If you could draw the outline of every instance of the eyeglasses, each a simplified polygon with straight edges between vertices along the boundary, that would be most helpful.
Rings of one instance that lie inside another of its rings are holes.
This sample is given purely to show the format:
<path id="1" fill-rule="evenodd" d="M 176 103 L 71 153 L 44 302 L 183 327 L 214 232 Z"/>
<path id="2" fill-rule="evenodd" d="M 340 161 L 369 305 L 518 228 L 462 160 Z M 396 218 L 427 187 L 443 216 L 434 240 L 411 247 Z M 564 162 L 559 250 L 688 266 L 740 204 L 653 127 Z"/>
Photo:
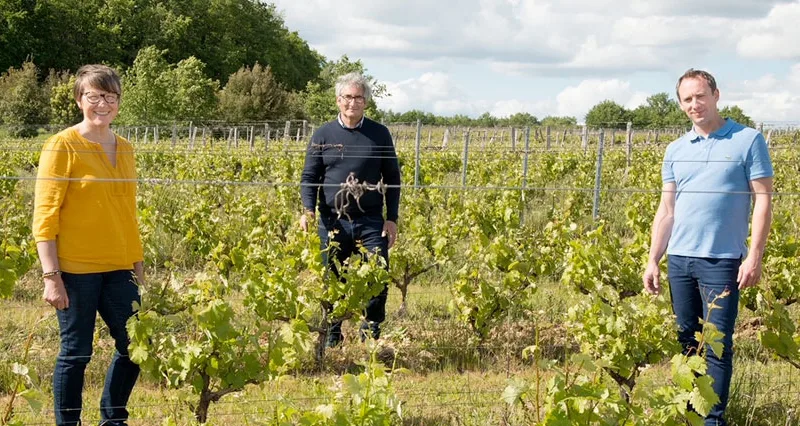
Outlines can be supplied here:
<path id="1" fill-rule="evenodd" d="M 119 95 L 114 93 L 99 94 L 91 93 L 84 93 L 86 100 L 91 104 L 98 104 L 102 98 L 106 103 L 110 105 L 115 104 L 119 101 Z"/>
<path id="2" fill-rule="evenodd" d="M 358 103 L 362 103 L 365 101 L 365 97 L 361 96 L 341 95 L 340 97 L 347 103 L 353 102 Z"/>

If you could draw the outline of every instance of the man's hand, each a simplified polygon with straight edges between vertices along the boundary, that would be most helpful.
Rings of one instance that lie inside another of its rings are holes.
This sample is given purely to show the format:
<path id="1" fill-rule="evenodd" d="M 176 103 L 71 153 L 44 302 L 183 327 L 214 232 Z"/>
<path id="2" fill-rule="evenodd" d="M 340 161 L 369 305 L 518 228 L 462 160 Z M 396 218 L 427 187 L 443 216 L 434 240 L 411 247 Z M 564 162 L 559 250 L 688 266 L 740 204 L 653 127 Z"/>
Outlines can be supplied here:
<path id="1" fill-rule="evenodd" d="M 397 224 L 393 221 L 385 220 L 382 232 L 382 236 L 388 238 L 388 248 L 392 248 L 397 238 Z"/>
<path id="2" fill-rule="evenodd" d="M 660 281 L 660 268 L 658 262 L 650 261 L 647 266 L 645 271 L 643 275 L 643 284 L 646 291 L 651 294 L 655 295 L 659 294 L 661 290 Z"/>
<path id="3" fill-rule="evenodd" d="M 299 217 L 299 226 L 304 232 L 308 232 L 309 222 L 314 222 L 315 218 L 315 214 L 312 210 L 307 210 Z"/>
<path id="4" fill-rule="evenodd" d="M 757 284 L 761 277 L 762 269 L 761 260 L 754 257 L 748 256 L 742 263 L 740 266 L 737 278 L 738 286 L 739 290 L 754 286 Z"/>
<path id="5" fill-rule="evenodd" d="M 58 310 L 64 310 L 69 308 L 69 300 L 61 275 L 55 275 L 50 277 L 44 278 L 45 286 L 43 297 L 44 300 Z"/>

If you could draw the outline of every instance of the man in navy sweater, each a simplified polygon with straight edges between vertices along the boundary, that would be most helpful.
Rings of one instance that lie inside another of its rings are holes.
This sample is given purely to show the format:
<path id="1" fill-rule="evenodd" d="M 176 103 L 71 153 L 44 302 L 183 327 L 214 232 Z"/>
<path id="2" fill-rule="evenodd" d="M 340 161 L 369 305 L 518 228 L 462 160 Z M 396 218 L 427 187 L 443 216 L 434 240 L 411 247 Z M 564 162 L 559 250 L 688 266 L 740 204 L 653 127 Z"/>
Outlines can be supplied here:
<path id="1" fill-rule="evenodd" d="M 379 251 L 388 264 L 388 249 L 393 246 L 397 236 L 397 223 L 400 195 L 400 175 L 399 164 L 389 130 L 384 126 L 364 116 L 365 107 L 371 96 L 371 88 L 367 79 L 358 73 L 349 73 L 338 78 L 335 86 L 338 117 L 320 127 L 313 135 L 308 147 L 301 182 L 302 201 L 305 211 L 300 218 L 300 225 L 305 231 L 316 218 L 316 210 L 319 210 L 319 233 L 323 250 L 327 249 L 331 239 L 338 243 L 337 258 L 342 261 L 350 257 L 357 249 L 357 242 L 371 251 Z M 365 310 L 367 321 L 361 324 L 362 340 L 368 336 L 380 338 L 380 323 L 384 321 L 388 286 L 381 293 L 370 301 Z M 385 220 L 384 215 L 384 194 L 376 190 L 367 190 L 357 199 L 348 191 L 340 191 L 342 183 L 356 183 L 375 185 L 380 182 L 391 187 L 385 189 Z M 328 331 L 327 343 L 330 348 L 342 342 L 341 322 L 334 322 Z M 325 254 L 323 260 L 331 267 L 332 263 Z"/>

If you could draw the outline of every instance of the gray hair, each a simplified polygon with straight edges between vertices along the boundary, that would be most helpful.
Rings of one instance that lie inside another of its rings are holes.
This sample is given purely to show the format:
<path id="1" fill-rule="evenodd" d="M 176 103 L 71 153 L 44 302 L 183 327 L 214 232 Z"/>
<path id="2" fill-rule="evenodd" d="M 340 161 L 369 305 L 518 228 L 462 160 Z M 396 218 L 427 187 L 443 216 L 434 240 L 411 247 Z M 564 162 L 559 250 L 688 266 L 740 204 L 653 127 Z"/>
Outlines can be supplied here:
<path id="1" fill-rule="evenodd" d="M 372 90 L 368 79 L 358 72 L 352 72 L 338 77 L 335 86 L 335 93 L 337 97 L 341 95 L 342 91 L 349 86 L 360 86 L 362 90 L 365 101 L 371 100 Z"/>

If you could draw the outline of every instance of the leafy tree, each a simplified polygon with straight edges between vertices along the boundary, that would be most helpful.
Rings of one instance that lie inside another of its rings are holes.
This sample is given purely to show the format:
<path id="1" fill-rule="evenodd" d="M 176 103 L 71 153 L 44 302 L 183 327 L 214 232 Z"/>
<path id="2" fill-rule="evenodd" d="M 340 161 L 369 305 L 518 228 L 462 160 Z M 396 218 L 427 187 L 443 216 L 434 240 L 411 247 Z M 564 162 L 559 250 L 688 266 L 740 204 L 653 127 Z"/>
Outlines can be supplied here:
<path id="1" fill-rule="evenodd" d="M 333 119 L 339 113 L 335 101 L 335 81 L 340 76 L 352 72 L 358 72 L 364 75 L 370 83 L 372 88 L 372 99 L 366 104 L 365 114 L 370 117 L 380 116 L 374 99 L 389 95 L 385 85 L 377 82 L 374 78 L 366 73 L 366 69 L 359 59 L 352 63 L 347 55 L 343 55 L 339 60 L 325 63 L 317 81 L 308 83 L 302 94 L 303 103 L 306 116 L 314 122 L 321 123 Z"/>
<path id="2" fill-rule="evenodd" d="M 388 122 L 407 123 L 415 123 L 418 119 L 424 124 L 432 124 L 435 119 L 434 115 L 420 110 L 413 110 L 394 116 L 392 120 L 386 120 L 387 117 L 384 117 L 384 121 Z"/>
<path id="3" fill-rule="evenodd" d="M 7 73 L 0 76 L 0 121 L 11 126 L 11 135 L 18 137 L 36 137 L 38 125 L 47 124 L 49 117 L 49 97 L 45 90 L 38 82 L 38 69 L 31 61 L 24 63 L 20 69 L 10 68 Z"/>
<path id="4" fill-rule="evenodd" d="M 294 32 L 289 31 L 274 5 L 256 0 L 172 0 L 168 1 L 138 0 L 111 0 L 100 2 L 89 2 L 81 0 L 0 0 L 0 69 L 19 64 L 33 54 L 41 69 L 74 70 L 85 63 L 105 63 L 122 68 L 132 65 L 140 49 L 151 45 L 166 52 L 164 58 L 170 63 L 176 63 L 189 56 L 194 56 L 207 65 L 205 72 L 208 77 L 223 81 L 243 64 L 260 63 L 270 65 L 278 81 L 293 90 L 301 90 L 320 73 L 323 58 Z"/>
<path id="5" fill-rule="evenodd" d="M 169 64 L 165 58 L 166 52 L 151 46 L 141 50 L 132 67 L 125 73 L 123 80 L 123 97 L 119 121 L 123 123 L 153 123 L 169 121 L 177 119 L 203 119 L 211 117 L 216 109 L 216 94 L 219 83 L 205 76 L 204 70 L 205 66 L 198 58 L 190 57 L 181 61 L 176 65 Z"/>
<path id="6" fill-rule="evenodd" d="M 591 108 L 586 115 L 585 120 L 587 125 L 595 127 L 618 128 L 625 128 L 630 118 L 630 112 L 622 106 L 610 100 L 605 100 Z"/>
<path id="7" fill-rule="evenodd" d="M 640 128 L 660 128 L 676 126 L 685 126 L 689 121 L 681 109 L 677 101 L 671 99 L 667 93 L 663 92 L 648 97 L 646 104 L 638 107 L 631 112 L 631 120 L 634 126 Z"/>
<path id="8" fill-rule="evenodd" d="M 174 101 L 175 117 L 181 119 L 204 119 L 211 118 L 216 111 L 217 103 L 216 95 L 219 87 L 219 83 L 207 77 L 204 72 L 205 64 L 194 56 L 180 61 L 170 73 L 172 83 L 171 87 L 174 92 Z"/>
<path id="9" fill-rule="evenodd" d="M 720 110 L 720 115 L 726 118 L 730 118 L 739 123 L 751 127 L 755 127 L 756 125 L 754 121 L 747 115 L 744 112 L 739 106 L 734 105 L 732 106 L 726 106 Z"/>
<path id="10" fill-rule="evenodd" d="M 519 112 L 512 115 L 505 119 L 501 119 L 499 124 L 507 126 L 523 127 L 528 126 L 534 126 L 539 124 L 538 119 L 534 116 L 526 112 Z"/>
<path id="11" fill-rule="evenodd" d="M 219 113 L 226 121 L 236 122 L 259 121 L 286 117 L 289 112 L 289 99 L 287 93 L 274 77 L 269 66 L 263 67 L 259 64 L 255 64 L 252 69 L 248 67 L 243 67 L 229 78 L 227 84 L 220 94 Z"/>
<path id="12" fill-rule="evenodd" d="M 461 126 L 468 126 L 473 125 L 473 119 L 466 115 L 462 114 L 456 114 L 450 117 L 445 120 L 447 124 Z"/>
<path id="13" fill-rule="evenodd" d="M 151 46 L 141 50 L 137 56 L 133 66 L 125 74 L 123 80 L 123 96 L 120 108 L 119 122 L 128 124 L 135 123 L 151 123 L 167 121 L 173 117 L 171 100 L 169 96 L 170 88 L 168 75 L 169 65 L 164 58 L 165 52 Z"/>
<path id="14" fill-rule="evenodd" d="M 75 76 L 67 72 L 60 74 L 52 73 L 48 79 L 51 87 L 50 92 L 50 124 L 72 125 L 81 121 L 82 117 L 82 113 L 78 107 L 74 97 L 73 89 L 76 81 Z"/>
<path id="15" fill-rule="evenodd" d="M 100 2 L 88 2 L 76 0 L 25 1 L 4 0 L 0 2 L 0 68 L 14 66 L 32 58 L 43 69 L 75 69 L 84 63 L 98 62 L 106 55 L 105 46 L 112 42 L 98 35 L 100 30 L 94 21 Z"/>
<path id="16" fill-rule="evenodd" d="M 577 125 L 577 120 L 575 117 L 563 116 L 547 116 L 542 119 L 540 124 L 543 126 L 558 127 L 568 127 Z"/>
<path id="17" fill-rule="evenodd" d="M 485 127 L 495 127 L 498 123 L 498 119 L 490 114 L 489 112 L 485 112 L 479 116 L 475 121 L 476 126 Z"/>

